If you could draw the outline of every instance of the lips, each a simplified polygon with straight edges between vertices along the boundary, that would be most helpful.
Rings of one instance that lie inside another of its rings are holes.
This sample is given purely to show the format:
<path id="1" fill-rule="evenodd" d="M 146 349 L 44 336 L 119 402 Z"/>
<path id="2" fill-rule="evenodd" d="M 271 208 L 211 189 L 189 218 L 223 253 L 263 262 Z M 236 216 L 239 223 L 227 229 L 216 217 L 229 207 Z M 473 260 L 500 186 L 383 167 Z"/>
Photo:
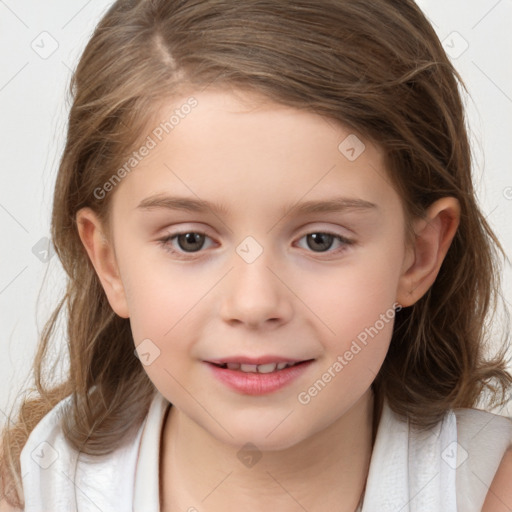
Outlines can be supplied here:
<path id="1" fill-rule="evenodd" d="M 311 361 L 311 359 L 304 359 L 302 360 L 273 355 L 269 355 L 251 358 L 249 357 L 240 355 L 240 356 L 227 357 L 222 359 L 206 361 L 220 368 L 247 373 L 270 373 L 283 370 L 290 367 L 298 365 L 305 362 Z"/>
<path id="2" fill-rule="evenodd" d="M 270 363 L 296 363 L 305 361 L 310 359 L 306 358 L 302 359 L 292 358 L 286 356 L 274 355 L 267 355 L 255 357 L 250 357 L 243 355 L 236 355 L 234 356 L 224 357 L 220 359 L 211 359 L 205 362 L 222 365 L 228 363 L 234 363 L 256 365 L 262 365 Z"/>
<path id="3" fill-rule="evenodd" d="M 212 363 L 221 368 L 249 373 L 270 373 L 278 370 L 278 371 L 302 363 L 287 362 L 283 362 L 275 363 L 277 362 L 255 365 L 257 364 L 244 364 L 233 362 L 221 364 Z"/>
<path id="4" fill-rule="evenodd" d="M 207 366 L 214 377 L 234 391 L 246 395 L 264 395 L 276 392 L 290 384 L 296 379 L 300 378 L 314 362 L 314 359 L 298 361 L 292 361 L 281 358 L 281 361 L 272 361 L 259 364 L 253 364 L 242 361 L 204 361 L 203 363 Z M 243 358 L 246 362 L 248 358 Z"/>

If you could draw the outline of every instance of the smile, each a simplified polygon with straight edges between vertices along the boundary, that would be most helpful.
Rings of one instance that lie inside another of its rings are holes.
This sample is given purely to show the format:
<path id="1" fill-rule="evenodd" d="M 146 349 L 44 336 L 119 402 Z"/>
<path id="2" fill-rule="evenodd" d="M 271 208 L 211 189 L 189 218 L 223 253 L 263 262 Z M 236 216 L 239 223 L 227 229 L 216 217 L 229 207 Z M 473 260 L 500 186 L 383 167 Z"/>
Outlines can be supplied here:
<path id="1" fill-rule="evenodd" d="M 263 364 L 254 364 L 230 362 L 205 362 L 215 378 L 229 388 L 241 394 L 254 396 L 259 395 L 263 395 L 275 392 L 285 387 L 305 373 L 309 367 L 315 360 L 313 359 L 296 362 L 267 362 Z"/>
<path id="2" fill-rule="evenodd" d="M 292 362 L 281 362 L 279 363 L 272 363 L 255 365 L 255 364 L 227 363 L 218 364 L 212 363 L 219 367 L 231 370 L 240 371 L 247 373 L 269 373 L 282 370 L 286 368 L 300 364 L 303 362 L 296 363 Z"/>

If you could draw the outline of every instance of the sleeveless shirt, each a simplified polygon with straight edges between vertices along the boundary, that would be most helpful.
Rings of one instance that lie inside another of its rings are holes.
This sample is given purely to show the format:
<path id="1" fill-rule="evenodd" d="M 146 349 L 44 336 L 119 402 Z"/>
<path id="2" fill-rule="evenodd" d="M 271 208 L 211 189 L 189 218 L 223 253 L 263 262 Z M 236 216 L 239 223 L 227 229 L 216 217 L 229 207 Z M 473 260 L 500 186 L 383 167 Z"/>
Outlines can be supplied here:
<path id="1" fill-rule="evenodd" d="M 421 432 L 411 427 L 408 421 L 397 416 L 385 402 L 383 408 L 372 453 L 364 498 L 359 510 L 363 512 L 458 512 L 480 512 L 490 485 L 505 452 L 512 444 L 512 421 L 506 417 L 475 409 L 450 410 L 434 428 Z M 159 512 L 159 473 L 160 439 L 165 416 L 170 404 L 157 390 L 146 417 L 132 440 L 107 456 L 94 457 L 76 453 L 66 441 L 60 423 L 64 408 L 70 403 L 71 396 L 64 398 L 33 429 L 20 455 L 21 470 L 26 512 Z"/>

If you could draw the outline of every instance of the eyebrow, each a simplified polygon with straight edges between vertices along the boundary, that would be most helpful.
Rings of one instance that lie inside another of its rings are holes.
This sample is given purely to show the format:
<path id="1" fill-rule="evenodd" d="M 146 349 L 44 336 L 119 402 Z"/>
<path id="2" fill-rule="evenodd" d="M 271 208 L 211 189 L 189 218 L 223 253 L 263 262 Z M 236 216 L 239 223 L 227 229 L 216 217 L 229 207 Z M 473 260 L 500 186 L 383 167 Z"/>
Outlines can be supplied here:
<path id="1" fill-rule="evenodd" d="M 209 211 L 219 214 L 229 214 L 228 210 L 224 205 L 199 199 L 174 196 L 169 196 L 161 194 L 157 194 L 142 200 L 135 209 L 147 210 L 158 209 L 183 210 L 198 213 L 206 213 Z M 378 209 L 377 205 L 369 201 L 357 198 L 338 197 L 334 197 L 323 200 L 313 200 L 301 202 L 285 207 L 283 212 L 287 214 L 293 213 L 298 214 L 319 213 L 340 212 L 348 210 L 357 210 L 361 211 L 374 210 Z"/>

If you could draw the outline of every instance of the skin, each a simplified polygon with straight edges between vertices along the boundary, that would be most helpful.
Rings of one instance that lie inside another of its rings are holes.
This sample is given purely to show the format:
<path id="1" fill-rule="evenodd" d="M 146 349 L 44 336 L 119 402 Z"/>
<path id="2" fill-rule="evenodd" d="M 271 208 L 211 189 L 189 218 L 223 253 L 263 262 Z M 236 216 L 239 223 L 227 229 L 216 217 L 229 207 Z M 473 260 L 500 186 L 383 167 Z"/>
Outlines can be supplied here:
<path id="1" fill-rule="evenodd" d="M 512 509 L 512 489 L 510 485 L 510 482 L 512 478 L 512 451 L 510 448 L 505 454 L 495 475 L 491 485 L 482 509 L 482 512 L 510 512 Z"/>
<path id="2" fill-rule="evenodd" d="M 115 313 L 130 320 L 136 346 L 148 338 L 161 354 L 145 369 L 158 390 L 173 404 L 163 429 L 161 457 L 162 510 L 259 511 L 269 505 L 281 511 L 355 510 L 364 486 L 371 454 L 373 399 L 370 387 L 384 360 L 392 334 L 392 320 L 305 406 L 297 397 L 323 375 L 366 327 L 371 326 L 397 302 L 404 307 L 414 304 L 433 284 L 459 223 L 459 205 L 455 198 L 442 198 L 429 207 L 424 219 L 414 220 L 415 245 L 406 245 L 405 220 L 401 199 L 390 183 L 380 149 L 358 133 L 366 148 L 355 161 L 349 161 L 337 147 L 353 131 L 313 113 L 282 106 L 254 94 L 210 89 L 194 95 L 199 105 L 112 191 L 111 231 L 101 224 L 92 210 L 86 207 L 76 214 L 80 235 Z M 305 372 L 282 390 L 263 396 L 248 396 L 233 391 L 214 378 L 204 361 L 239 354 L 254 356 L 277 354 L 296 359 L 316 359 Z M 221 203 L 227 211 L 198 213 L 161 208 L 137 209 L 141 201 L 155 194 L 173 195 Z M 289 210 L 297 202 L 328 199 L 334 196 L 362 199 L 375 204 L 374 208 L 299 215 Z M 263 251 L 251 264 L 242 259 L 235 249 L 250 235 Z M 263 456 L 252 468 L 242 465 L 236 454 L 250 441 Z M 179 231 L 207 234 L 202 247 L 176 238 L 165 246 L 159 241 Z M 353 241 L 350 245 L 333 238 L 330 246 L 324 251 L 305 235 L 328 232 Z M 167 104 L 158 118 L 168 119 L 176 107 L 187 101 L 185 96 Z"/>

